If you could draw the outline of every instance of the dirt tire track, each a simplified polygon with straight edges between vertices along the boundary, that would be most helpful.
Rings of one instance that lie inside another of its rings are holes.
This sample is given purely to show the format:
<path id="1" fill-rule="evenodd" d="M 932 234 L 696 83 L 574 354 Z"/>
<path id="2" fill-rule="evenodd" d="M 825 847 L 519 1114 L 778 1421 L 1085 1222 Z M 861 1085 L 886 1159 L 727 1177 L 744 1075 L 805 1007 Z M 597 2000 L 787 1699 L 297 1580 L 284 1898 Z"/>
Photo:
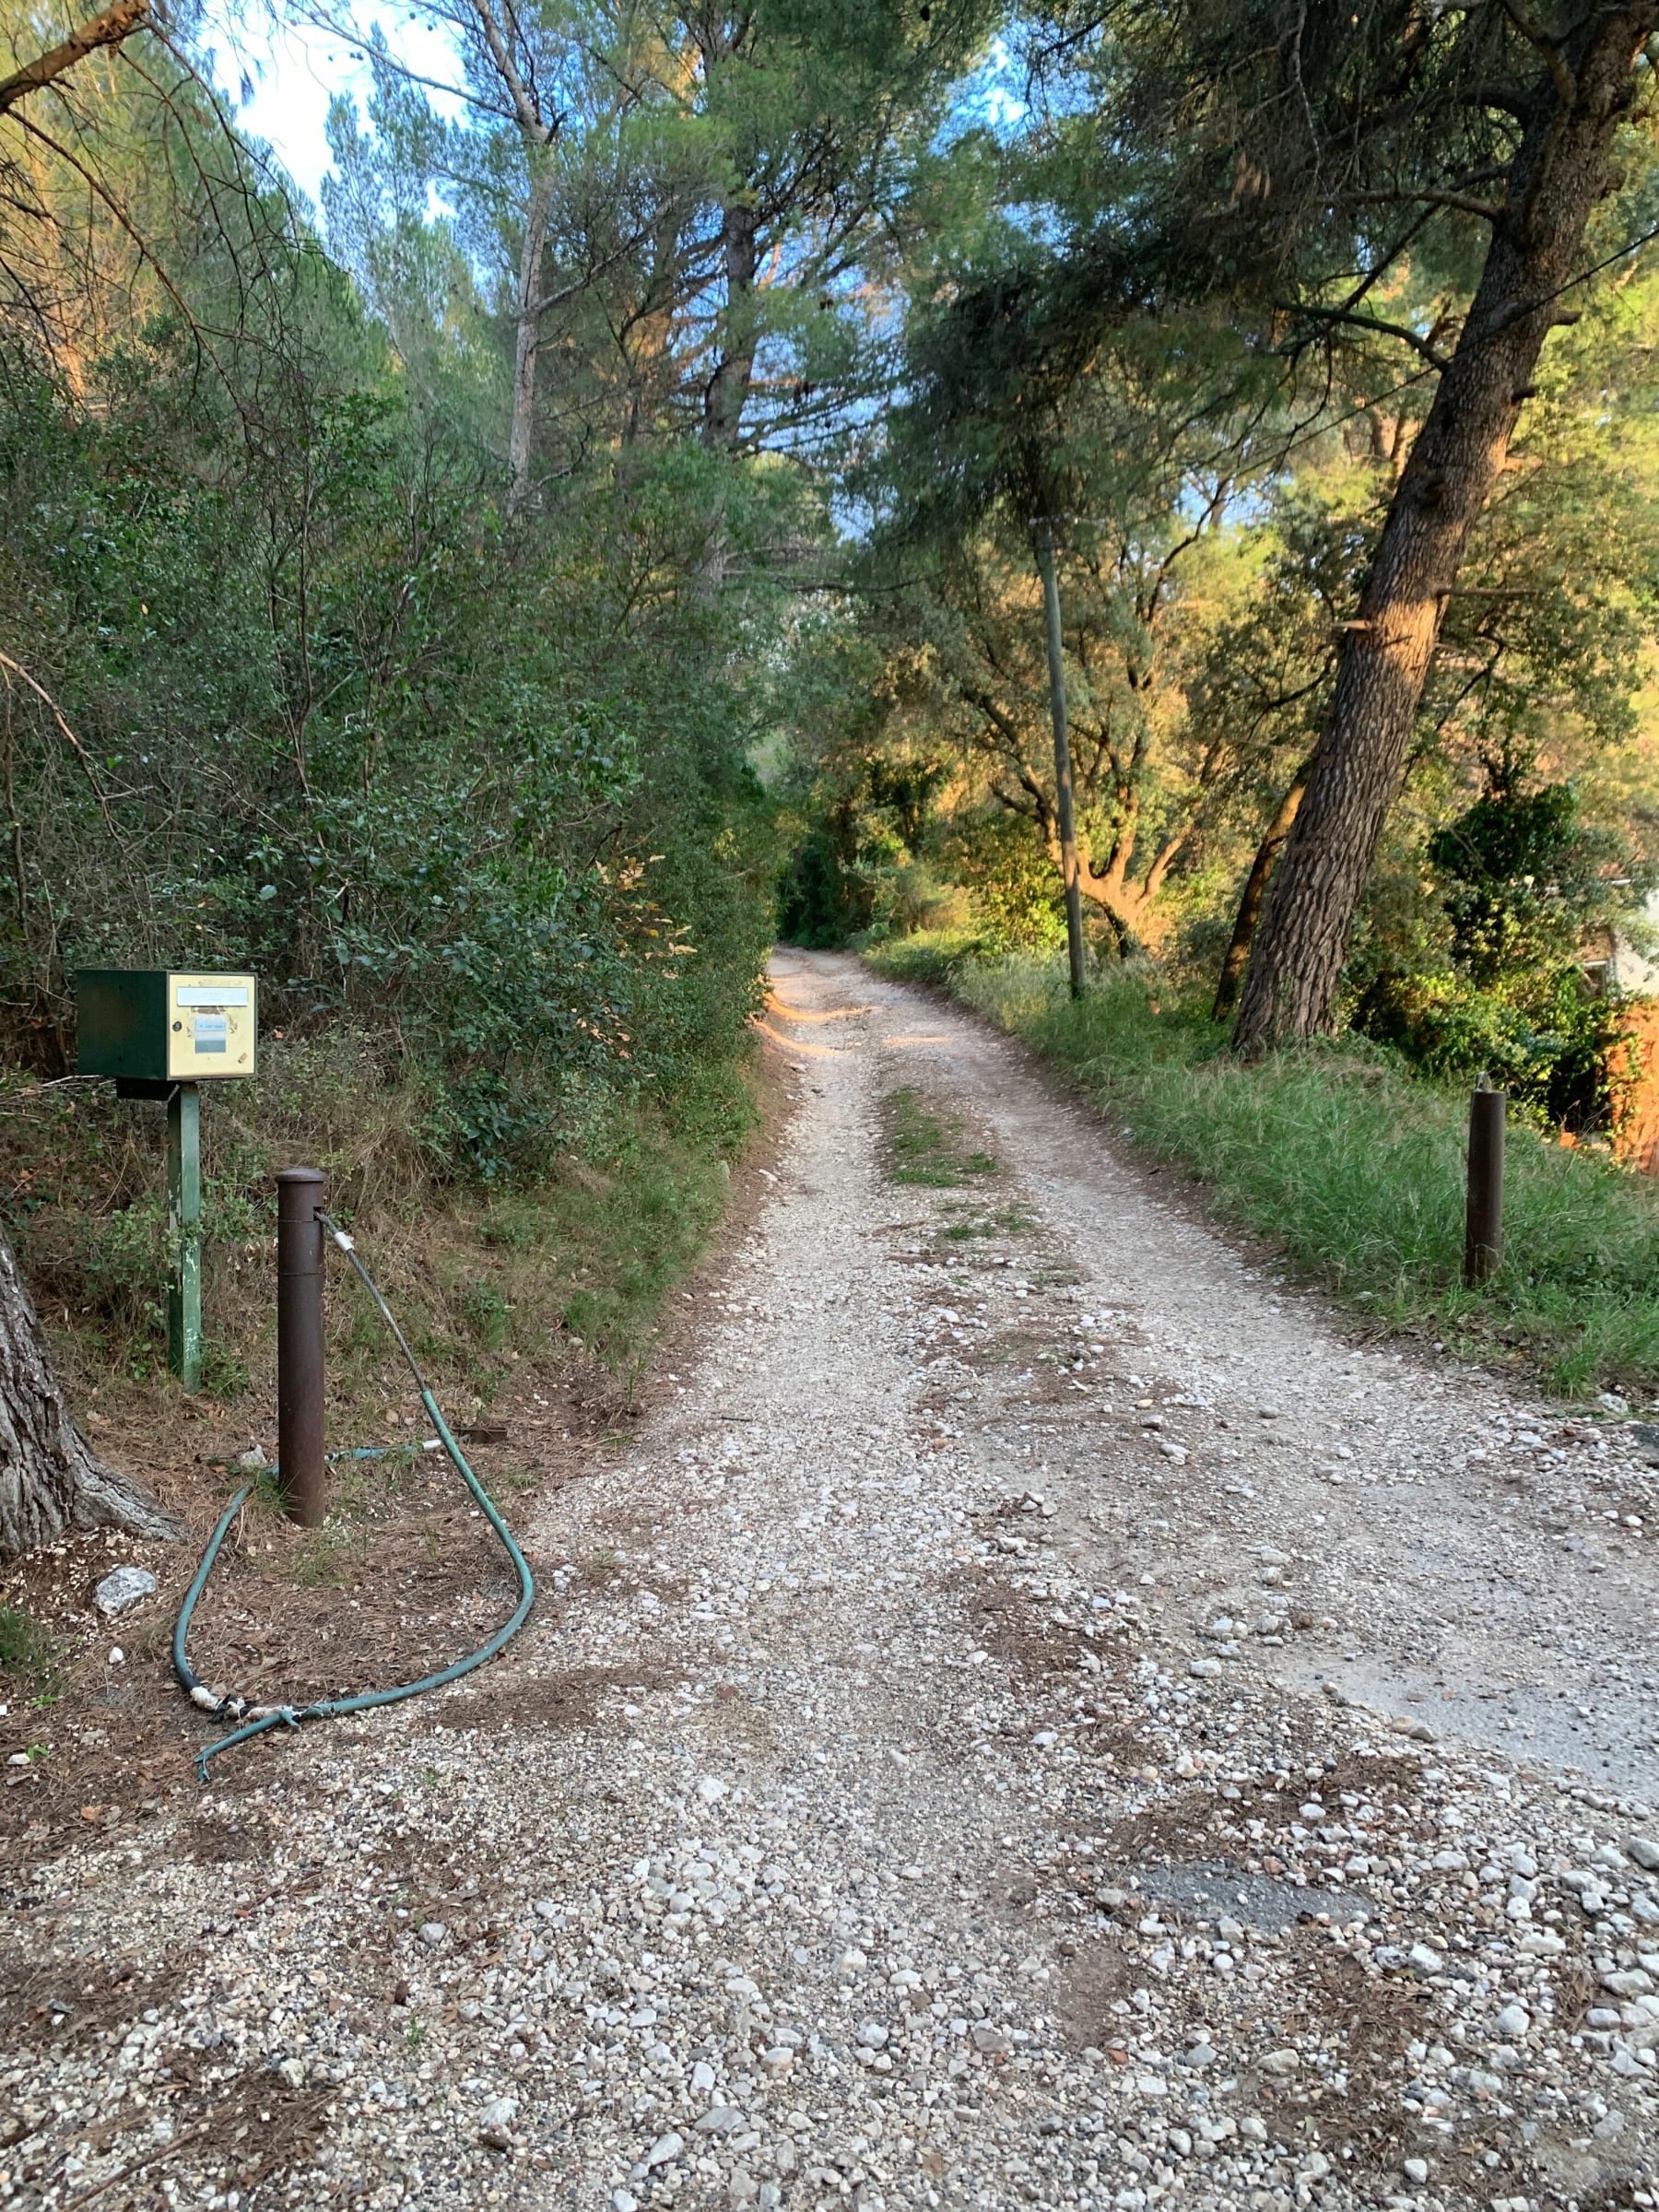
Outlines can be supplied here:
<path id="1" fill-rule="evenodd" d="M 263 2079 L 304 2100 L 316 2144 L 271 2164 L 253 2133 L 173 2160 L 174 2202 L 424 2206 L 695 2207 L 1194 2206 L 1197 2212 L 1639 2204 L 1659 2155 L 1653 2054 L 1659 2033 L 1659 1883 L 1628 1845 L 1652 1839 L 1640 1665 L 1653 1665 L 1652 1550 L 1603 1535 L 1594 1553 L 1542 1544 L 1534 1518 L 1573 1492 L 1649 1495 L 1646 1469 L 1597 1431 L 1555 1444 L 1559 1417 L 1441 1364 L 1354 1351 L 1335 1319 L 1169 1205 L 994 1037 L 840 959 L 781 955 L 769 1027 L 797 1099 L 767 1199 L 712 1277 L 637 1436 L 545 1497 L 527 1536 L 547 1571 L 542 1607 L 505 1659 L 437 1700 L 259 1747 L 191 1817 L 225 1833 L 222 1859 L 171 1814 L 114 1842 L 93 1836 L 53 1865 L 50 1954 L 194 1961 L 182 1988 L 89 2053 L 43 2044 L 0 2079 L 20 2115 L 0 2162 L 14 2200 L 54 2206 L 146 2154 L 171 2082 L 257 2115 Z M 894 1182 L 883 1100 L 904 1085 L 994 1156 L 963 1187 Z M 1597 1700 L 1595 1727 L 1568 1727 L 1549 1679 L 1482 1699 L 1518 1654 Z"/>

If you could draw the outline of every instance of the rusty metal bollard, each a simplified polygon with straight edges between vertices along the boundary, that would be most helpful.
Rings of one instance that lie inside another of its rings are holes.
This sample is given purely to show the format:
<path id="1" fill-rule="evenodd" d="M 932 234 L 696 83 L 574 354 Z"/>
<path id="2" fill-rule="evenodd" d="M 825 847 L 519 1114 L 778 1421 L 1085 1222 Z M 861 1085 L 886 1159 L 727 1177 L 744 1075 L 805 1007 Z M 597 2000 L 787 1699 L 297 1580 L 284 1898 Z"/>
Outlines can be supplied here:
<path id="1" fill-rule="evenodd" d="M 1464 1278 L 1466 1287 L 1478 1287 L 1495 1272 L 1501 1257 L 1503 1168 L 1506 1093 L 1490 1088 L 1483 1070 L 1472 1095 L 1469 1131 Z"/>
<path id="2" fill-rule="evenodd" d="M 320 1171 L 300 1166 L 278 1172 L 277 1390 L 278 1469 L 284 1509 L 289 1518 L 308 1526 L 318 1526 L 324 1518 L 324 1232 L 318 1216 L 324 1204 L 326 1180 Z"/>

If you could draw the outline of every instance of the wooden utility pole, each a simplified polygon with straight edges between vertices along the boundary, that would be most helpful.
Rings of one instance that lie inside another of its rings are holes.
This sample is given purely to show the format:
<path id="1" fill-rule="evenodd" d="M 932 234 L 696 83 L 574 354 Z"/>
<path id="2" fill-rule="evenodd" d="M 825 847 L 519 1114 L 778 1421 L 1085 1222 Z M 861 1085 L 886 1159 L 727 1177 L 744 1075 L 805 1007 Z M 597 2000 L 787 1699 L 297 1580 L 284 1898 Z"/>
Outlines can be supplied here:
<path id="1" fill-rule="evenodd" d="M 1036 553 L 1042 582 L 1057 794 L 1057 813 L 1066 916 L 1070 989 L 1073 999 L 1083 996 L 1085 959 L 1070 750 L 1065 688 L 1061 617 L 1053 524 L 1045 517 L 1035 524 Z"/>

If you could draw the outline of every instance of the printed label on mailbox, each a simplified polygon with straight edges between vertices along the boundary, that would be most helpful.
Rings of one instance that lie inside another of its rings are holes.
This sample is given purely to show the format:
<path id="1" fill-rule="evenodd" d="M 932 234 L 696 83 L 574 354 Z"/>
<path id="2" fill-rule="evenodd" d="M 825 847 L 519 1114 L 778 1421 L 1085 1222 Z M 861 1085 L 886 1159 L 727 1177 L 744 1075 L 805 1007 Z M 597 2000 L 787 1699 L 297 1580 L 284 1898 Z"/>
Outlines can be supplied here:
<path id="1" fill-rule="evenodd" d="M 167 1075 L 173 1080 L 248 1077 L 254 1073 L 257 1036 L 257 988 L 254 977 L 171 973 L 168 978 Z"/>

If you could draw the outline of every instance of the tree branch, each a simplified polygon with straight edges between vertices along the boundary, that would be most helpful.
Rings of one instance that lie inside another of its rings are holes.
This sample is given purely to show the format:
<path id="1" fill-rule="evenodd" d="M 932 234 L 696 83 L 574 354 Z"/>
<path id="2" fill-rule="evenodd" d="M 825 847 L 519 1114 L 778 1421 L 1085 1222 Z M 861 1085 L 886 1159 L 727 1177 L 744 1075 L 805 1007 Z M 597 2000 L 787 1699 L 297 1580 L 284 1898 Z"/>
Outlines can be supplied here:
<path id="1" fill-rule="evenodd" d="M 41 142 L 80 178 L 91 194 L 104 206 L 118 227 L 125 233 L 140 259 L 150 268 L 178 311 L 195 347 L 209 359 L 233 403 L 242 412 L 232 380 L 204 335 L 204 327 L 192 312 L 182 292 L 112 192 L 72 151 L 27 117 L 18 118 L 24 132 Z"/>
<path id="2" fill-rule="evenodd" d="M 1570 112 L 1576 104 L 1578 93 L 1577 83 L 1562 54 L 1560 41 L 1544 31 L 1512 0 L 1500 0 L 1501 10 L 1523 38 L 1539 53 L 1545 62 L 1561 106 Z"/>
<path id="3" fill-rule="evenodd" d="M 537 146 L 548 146 L 559 131 L 560 118 L 544 121 L 532 93 L 520 74 L 488 0 L 473 0 L 480 32 L 511 100 L 517 125 L 527 143 Z"/>
<path id="4" fill-rule="evenodd" d="M 580 276 L 538 297 L 531 303 L 529 312 L 538 316 L 565 304 L 581 294 L 646 241 L 650 234 L 649 226 L 642 226 L 625 239 Z"/>
<path id="5" fill-rule="evenodd" d="M 25 96 L 44 87 L 92 52 L 119 43 L 147 23 L 151 0 L 115 0 L 115 5 L 79 28 L 57 46 L 0 81 L 0 113 L 4 113 Z"/>
<path id="6" fill-rule="evenodd" d="M 112 831 L 114 827 L 107 800 L 88 755 L 55 700 L 24 665 L 0 649 L 0 682 L 9 683 L 12 676 L 20 681 L 43 705 L 82 767 L 107 827 Z"/>
<path id="7" fill-rule="evenodd" d="M 1501 219 L 1505 211 L 1502 203 L 1484 200 L 1472 194 L 1452 189 L 1406 189 L 1396 192 L 1367 191 L 1352 195 L 1358 205 L 1418 205 L 1464 212 L 1494 224 Z"/>
<path id="8" fill-rule="evenodd" d="M 1361 314 L 1336 307 L 1324 307 L 1304 303 L 1286 304 L 1280 310 L 1288 314 L 1300 314 L 1394 338 L 1407 344 L 1436 371 L 1442 373 L 1448 365 L 1448 359 L 1437 352 L 1425 338 L 1406 325 Z"/>
<path id="9" fill-rule="evenodd" d="M 1495 109 L 1519 121 L 1524 121 L 1530 112 L 1532 95 L 1527 88 L 1509 79 L 1477 79 L 1465 84 L 1452 96 L 1458 106 Z"/>

